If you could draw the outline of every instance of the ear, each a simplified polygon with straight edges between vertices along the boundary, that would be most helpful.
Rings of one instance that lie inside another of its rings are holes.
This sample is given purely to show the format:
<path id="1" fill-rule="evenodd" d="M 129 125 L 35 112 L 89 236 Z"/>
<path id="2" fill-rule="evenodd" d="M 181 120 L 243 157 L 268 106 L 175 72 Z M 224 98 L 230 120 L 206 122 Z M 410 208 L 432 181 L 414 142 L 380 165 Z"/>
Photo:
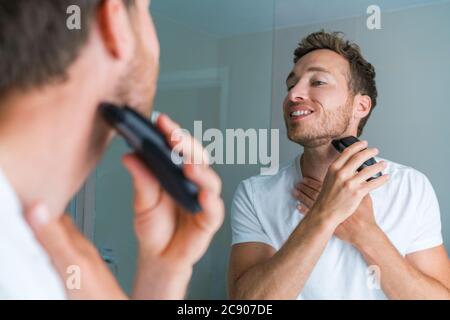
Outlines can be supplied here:
<path id="1" fill-rule="evenodd" d="M 135 45 L 135 39 L 129 15 L 129 13 L 122 0 L 104 0 L 99 6 L 97 13 L 98 26 L 106 49 L 113 58 L 127 61 L 131 60 Z"/>
<path id="2" fill-rule="evenodd" d="M 366 95 L 357 94 L 355 97 L 354 104 L 356 107 L 354 114 L 354 117 L 358 120 L 365 118 L 370 112 L 372 106 L 372 102 L 370 97 Z"/>

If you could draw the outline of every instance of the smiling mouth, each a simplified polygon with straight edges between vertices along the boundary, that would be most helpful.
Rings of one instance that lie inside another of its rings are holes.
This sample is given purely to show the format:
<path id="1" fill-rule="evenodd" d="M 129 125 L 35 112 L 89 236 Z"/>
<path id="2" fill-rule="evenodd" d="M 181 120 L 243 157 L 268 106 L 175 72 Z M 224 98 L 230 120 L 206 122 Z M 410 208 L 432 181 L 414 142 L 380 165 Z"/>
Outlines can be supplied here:
<path id="1" fill-rule="evenodd" d="M 298 111 L 294 111 L 289 114 L 290 115 L 290 119 L 295 120 L 301 120 L 309 116 L 314 113 L 314 111 L 308 110 L 296 110 Z"/>

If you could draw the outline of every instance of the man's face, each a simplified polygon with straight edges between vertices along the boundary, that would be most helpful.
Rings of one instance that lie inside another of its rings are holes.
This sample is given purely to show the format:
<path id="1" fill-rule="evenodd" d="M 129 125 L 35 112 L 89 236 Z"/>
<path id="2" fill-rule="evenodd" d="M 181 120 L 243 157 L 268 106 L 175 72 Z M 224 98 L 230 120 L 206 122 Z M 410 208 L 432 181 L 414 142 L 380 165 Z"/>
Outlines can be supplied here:
<path id="1" fill-rule="evenodd" d="M 150 0 L 136 0 L 134 6 L 130 7 L 129 18 L 135 40 L 134 50 L 131 60 L 117 80 L 111 99 L 115 102 L 129 106 L 146 115 L 149 116 L 152 110 L 154 97 L 156 92 L 157 80 L 159 72 L 159 60 L 160 50 L 159 43 L 149 9 L 150 4 Z M 89 171 L 91 162 L 96 162 L 102 155 L 114 136 L 114 132 L 101 117 L 98 112 L 96 121 L 90 140 L 88 150 L 84 156 L 91 161 L 88 161 L 83 158 L 82 163 Z"/>
<path id="2" fill-rule="evenodd" d="M 120 64 L 120 74 L 111 71 L 110 78 L 113 88 L 106 88 L 103 99 L 120 104 L 125 104 L 148 116 L 151 112 L 156 89 L 157 79 L 159 72 L 159 61 L 160 49 L 154 25 L 149 10 L 150 0 L 137 0 L 127 13 L 131 25 L 133 40 L 133 51 L 128 63 L 112 59 L 106 61 L 114 60 L 115 66 L 115 71 L 119 69 L 118 65 Z M 85 178 L 96 165 L 114 136 L 114 132 L 111 128 L 102 118 L 99 112 L 95 112 L 95 121 L 88 124 L 87 133 L 89 141 L 81 141 L 82 152 L 77 153 L 77 157 L 73 184 L 68 192 L 70 198 L 78 190 Z M 91 66 L 95 69 L 95 60 Z M 125 33 L 116 37 L 120 38 L 124 36 Z M 113 55 L 108 51 L 108 56 Z M 122 27 L 128 27 L 128 24 Z"/>
<path id="3" fill-rule="evenodd" d="M 160 50 L 159 43 L 149 9 L 150 4 L 150 0 L 136 0 L 134 6 L 130 10 L 130 20 L 135 33 L 136 43 L 136 48 L 134 56 L 127 70 L 121 80 L 117 92 L 120 100 L 124 103 L 135 108 L 139 111 L 147 115 L 151 113 L 154 97 L 156 92 L 157 80 L 159 72 L 159 60 Z"/>
<path id="4" fill-rule="evenodd" d="M 322 49 L 313 51 L 302 57 L 295 65 L 286 82 L 288 93 L 283 104 L 284 117 L 288 136 L 290 140 L 306 147 L 314 147 L 329 143 L 332 139 L 343 135 L 349 128 L 351 124 L 353 108 L 351 95 L 348 84 L 350 73 L 349 63 L 346 59 L 331 50 Z"/>

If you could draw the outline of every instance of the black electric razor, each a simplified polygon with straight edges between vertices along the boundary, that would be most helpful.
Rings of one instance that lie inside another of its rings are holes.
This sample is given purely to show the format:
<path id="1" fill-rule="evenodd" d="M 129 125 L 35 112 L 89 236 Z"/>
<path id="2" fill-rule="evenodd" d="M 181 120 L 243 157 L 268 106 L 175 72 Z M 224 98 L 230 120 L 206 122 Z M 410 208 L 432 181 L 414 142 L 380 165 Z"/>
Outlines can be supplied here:
<path id="1" fill-rule="evenodd" d="M 332 140 L 332 144 L 338 152 L 342 153 L 345 149 L 355 143 L 360 141 L 360 140 L 353 136 L 349 136 L 341 139 Z M 357 170 L 358 172 L 369 166 L 373 165 L 377 163 L 375 159 L 372 157 L 364 162 Z M 370 181 L 377 178 L 381 176 L 382 174 L 380 171 L 366 181 Z"/>
<path id="2" fill-rule="evenodd" d="M 181 159 L 179 165 L 172 160 L 172 150 L 167 143 L 165 138 L 153 124 L 139 113 L 127 106 L 121 107 L 108 103 L 102 103 L 100 106 L 100 111 L 103 117 L 109 125 L 113 127 L 125 140 L 138 157 L 160 182 L 162 186 L 179 204 L 192 213 L 196 213 L 202 210 L 198 202 L 198 187 L 185 177 L 182 170 L 183 166 Z"/>

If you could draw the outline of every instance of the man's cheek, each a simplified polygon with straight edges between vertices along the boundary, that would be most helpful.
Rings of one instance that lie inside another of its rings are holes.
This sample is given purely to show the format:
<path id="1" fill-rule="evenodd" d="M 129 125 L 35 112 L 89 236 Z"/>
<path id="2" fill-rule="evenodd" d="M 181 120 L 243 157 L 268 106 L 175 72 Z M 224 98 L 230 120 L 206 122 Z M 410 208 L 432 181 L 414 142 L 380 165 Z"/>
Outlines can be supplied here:
<path id="1" fill-rule="evenodd" d="M 147 49 L 152 53 L 156 60 L 159 60 L 160 52 L 160 46 L 159 41 L 153 19 L 152 18 L 149 12 L 145 12 L 141 18 L 142 23 L 141 24 L 141 28 L 143 36 L 143 41 Z"/>

